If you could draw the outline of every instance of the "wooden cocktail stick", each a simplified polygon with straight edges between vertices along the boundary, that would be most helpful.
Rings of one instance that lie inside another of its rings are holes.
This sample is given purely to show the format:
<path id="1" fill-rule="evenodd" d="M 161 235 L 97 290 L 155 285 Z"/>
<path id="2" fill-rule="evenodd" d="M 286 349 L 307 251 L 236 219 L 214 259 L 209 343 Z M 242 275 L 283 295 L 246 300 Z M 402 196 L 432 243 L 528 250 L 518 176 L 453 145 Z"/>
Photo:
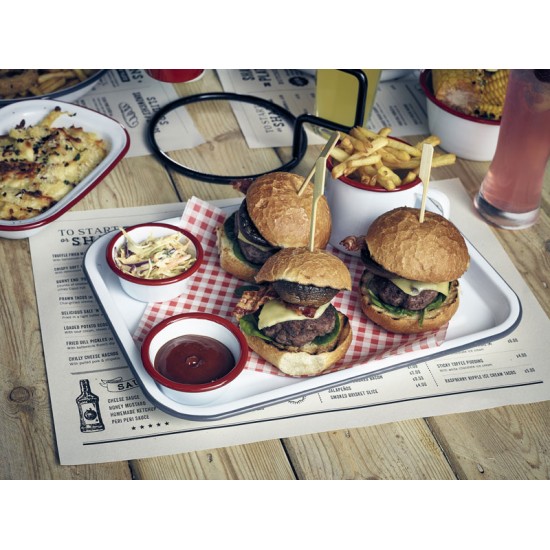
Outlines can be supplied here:
<path id="1" fill-rule="evenodd" d="M 420 223 L 423 223 L 428 189 L 430 178 L 431 168 L 434 149 L 431 144 L 423 144 L 422 153 L 419 171 L 419 176 L 423 185 L 423 191 L 419 219 Z"/>
<path id="2" fill-rule="evenodd" d="M 325 162 L 330 153 L 338 141 L 339 137 L 340 137 L 338 132 L 333 132 L 330 137 L 317 160 L 299 189 L 297 193 L 299 197 L 303 192 L 311 180 L 316 171 L 317 161 L 322 158 Z"/>
<path id="3" fill-rule="evenodd" d="M 312 206 L 312 210 L 310 223 L 309 250 L 311 253 L 315 248 L 315 230 L 316 222 L 317 206 L 319 199 L 324 192 L 326 164 L 325 159 L 320 157 L 316 162 Z"/>

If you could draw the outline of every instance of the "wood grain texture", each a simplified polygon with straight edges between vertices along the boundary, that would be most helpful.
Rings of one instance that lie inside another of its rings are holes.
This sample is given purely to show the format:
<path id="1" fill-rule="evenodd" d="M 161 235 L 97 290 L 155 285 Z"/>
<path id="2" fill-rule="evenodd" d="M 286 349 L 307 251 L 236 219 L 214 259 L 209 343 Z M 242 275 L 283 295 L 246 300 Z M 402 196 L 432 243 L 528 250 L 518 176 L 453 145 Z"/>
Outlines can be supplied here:
<path id="1" fill-rule="evenodd" d="M 171 182 L 170 178 L 163 166 L 151 156 L 123 159 L 105 179 L 76 206 L 75 210 L 130 207 L 179 202 L 180 198 Z"/>
<path id="2" fill-rule="evenodd" d="M 285 439 L 285 446 L 299 479 L 338 479 L 342 480 L 375 479 L 455 479 L 455 476 L 440 447 L 423 420 L 413 420 L 363 428 L 335 431 Z"/>
<path id="3" fill-rule="evenodd" d="M 449 461 L 460 479 L 550 479 L 550 401 L 535 404 L 510 406 L 428 419 L 429 426 L 442 447 L 447 450 Z"/>
<path id="4" fill-rule="evenodd" d="M 277 479 L 286 480 L 295 479 L 290 463 L 279 440 L 262 442 L 197 452 L 193 452 L 164 457 L 131 461 L 131 467 L 135 479 L 177 479 L 200 480 L 270 480 Z"/>

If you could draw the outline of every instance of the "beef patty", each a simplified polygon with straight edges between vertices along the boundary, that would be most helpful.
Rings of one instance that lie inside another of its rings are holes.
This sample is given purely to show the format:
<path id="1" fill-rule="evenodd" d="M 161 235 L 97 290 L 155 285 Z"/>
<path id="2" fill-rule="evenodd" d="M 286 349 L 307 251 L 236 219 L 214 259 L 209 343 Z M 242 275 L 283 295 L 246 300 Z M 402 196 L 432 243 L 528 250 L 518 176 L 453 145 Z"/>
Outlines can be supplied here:
<path id="1" fill-rule="evenodd" d="M 374 274 L 369 286 L 379 297 L 384 302 L 393 306 L 400 307 L 411 310 L 422 310 L 435 300 L 439 293 L 434 290 L 427 290 L 421 291 L 417 296 L 412 296 L 404 292 L 400 289 L 390 280 Z"/>
<path id="2" fill-rule="evenodd" d="M 337 311 L 331 304 L 318 319 L 295 320 L 282 322 L 263 329 L 264 333 L 278 343 L 285 346 L 291 346 L 300 347 L 312 341 L 315 337 L 324 335 L 329 333 L 335 328 Z"/>
<path id="3" fill-rule="evenodd" d="M 249 242 L 245 242 L 239 238 L 238 242 L 243 254 L 248 261 L 257 264 L 262 264 L 279 249 L 275 247 L 271 247 L 270 243 L 265 240 L 258 231 L 248 214 L 244 200 L 234 218 L 234 231 L 237 236 L 241 233 Z M 262 247 L 268 247 L 267 250 Z"/>

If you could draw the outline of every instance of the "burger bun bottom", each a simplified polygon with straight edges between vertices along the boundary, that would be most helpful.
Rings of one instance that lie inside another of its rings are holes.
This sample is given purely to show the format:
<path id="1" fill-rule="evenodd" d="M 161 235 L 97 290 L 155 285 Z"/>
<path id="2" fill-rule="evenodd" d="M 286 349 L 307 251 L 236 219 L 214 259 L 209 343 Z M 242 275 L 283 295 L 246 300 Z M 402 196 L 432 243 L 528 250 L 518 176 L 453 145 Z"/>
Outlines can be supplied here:
<path id="1" fill-rule="evenodd" d="M 439 308 L 425 312 L 422 325 L 419 324 L 419 315 L 401 316 L 394 315 L 387 310 L 372 303 L 368 294 L 361 293 L 360 298 L 360 305 L 363 312 L 370 320 L 390 332 L 404 334 L 414 334 L 427 332 L 436 330 L 442 327 L 453 317 L 457 310 L 459 305 L 459 282 L 456 280 L 451 283 L 451 288 L 447 297 L 443 303 Z"/>
<path id="2" fill-rule="evenodd" d="M 344 357 L 352 341 L 352 331 L 348 318 L 340 312 L 337 313 L 340 317 L 341 329 L 337 339 L 336 347 L 330 351 L 326 351 L 317 353 L 309 353 L 306 351 L 290 351 L 281 349 L 258 337 L 244 334 L 250 348 L 267 361 L 275 366 L 284 373 L 291 376 L 314 376 L 320 374 L 328 369 Z"/>
<path id="3" fill-rule="evenodd" d="M 216 228 L 217 238 L 217 243 L 220 265 L 222 269 L 240 279 L 245 281 L 255 283 L 255 276 L 259 269 L 252 266 L 244 262 L 236 256 L 233 250 L 233 243 L 227 235 L 224 228 L 224 224 L 222 224 Z"/>

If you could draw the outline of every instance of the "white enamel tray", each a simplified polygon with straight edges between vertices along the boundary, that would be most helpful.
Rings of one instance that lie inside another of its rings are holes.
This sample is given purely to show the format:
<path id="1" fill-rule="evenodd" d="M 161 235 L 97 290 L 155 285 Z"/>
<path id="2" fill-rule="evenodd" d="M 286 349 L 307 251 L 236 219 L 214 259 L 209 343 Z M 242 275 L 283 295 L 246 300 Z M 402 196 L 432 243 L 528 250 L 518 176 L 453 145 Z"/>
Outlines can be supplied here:
<path id="1" fill-rule="evenodd" d="M 147 305 L 134 300 L 126 295 L 105 261 L 105 249 L 110 237 L 109 233 L 96 241 L 89 247 L 84 260 L 84 269 L 91 286 L 136 379 L 151 402 L 167 413 L 186 419 L 207 421 L 224 418 L 292 399 L 311 393 L 348 383 L 362 377 L 382 373 L 502 338 L 511 332 L 521 320 L 521 305 L 518 296 L 467 240 L 471 261 L 469 269 L 461 279 L 461 301 L 459 309 L 449 324 L 445 341 L 437 348 L 408 352 L 310 378 L 297 378 L 259 373 L 246 369 L 217 402 L 199 406 L 185 405 L 174 401 L 164 394 L 146 372 L 141 361 L 140 350 L 132 338 Z M 164 220 L 168 223 L 178 224 L 178 218 Z M 236 206 L 226 207 L 229 214 Z"/>
<path id="2" fill-rule="evenodd" d="M 0 237 L 11 239 L 27 238 L 37 233 L 66 212 L 97 186 L 120 161 L 129 149 L 130 139 L 127 130 L 115 120 L 103 114 L 84 107 L 63 102 L 45 99 L 31 99 L 21 102 L 16 102 L 0 109 L 0 135 L 6 134 L 24 120 L 26 126 L 35 125 L 54 109 L 58 106 L 63 112 L 70 113 L 61 115 L 54 123 L 54 127 L 78 126 L 89 132 L 93 132 L 106 141 L 108 148 L 108 152 L 105 158 L 76 186 L 64 197 L 47 211 L 43 212 L 32 218 L 24 220 L 0 220 Z"/>

